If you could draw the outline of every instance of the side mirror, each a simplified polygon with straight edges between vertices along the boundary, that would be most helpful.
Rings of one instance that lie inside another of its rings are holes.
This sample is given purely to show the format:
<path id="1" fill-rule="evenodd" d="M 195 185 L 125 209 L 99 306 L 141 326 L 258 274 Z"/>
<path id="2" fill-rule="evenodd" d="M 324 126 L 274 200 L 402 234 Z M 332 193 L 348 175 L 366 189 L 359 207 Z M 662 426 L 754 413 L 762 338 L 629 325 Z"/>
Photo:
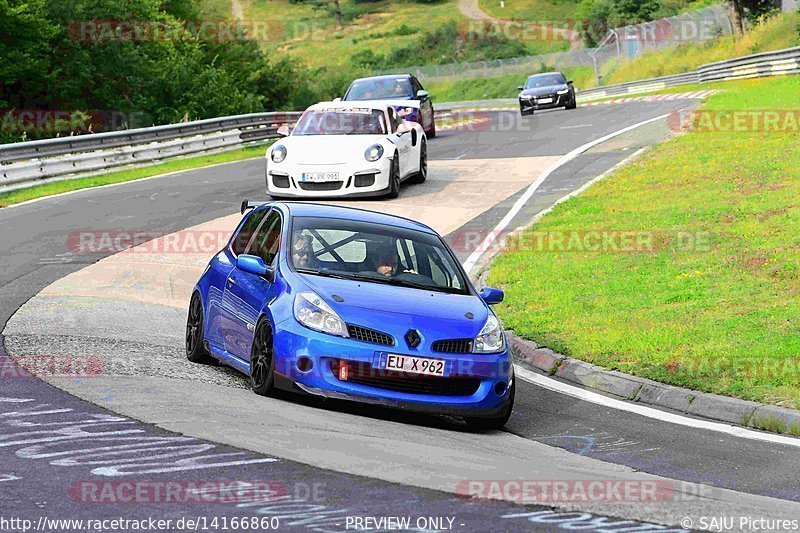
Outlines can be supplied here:
<path id="1" fill-rule="evenodd" d="M 428 99 L 429 95 L 428 91 L 423 90 L 419 90 L 416 94 L 417 99 L 421 100 L 419 101 L 424 101 Z"/>
<path id="2" fill-rule="evenodd" d="M 288 125 L 282 125 L 277 129 L 276 133 L 281 136 L 284 137 L 289 136 L 290 132 Z"/>
<path id="3" fill-rule="evenodd" d="M 521 91 L 524 90 L 524 86 L 521 85 L 517 87 L 517 90 Z"/>
<path id="4" fill-rule="evenodd" d="M 501 303 L 504 299 L 504 291 L 498 289 L 486 287 L 480 292 L 480 296 L 488 305 L 492 305 Z"/>
<path id="5" fill-rule="evenodd" d="M 242 254 L 237 257 L 237 268 L 252 274 L 264 277 L 270 282 L 274 282 L 274 269 L 266 265 L 261 257 L 252 255 Z"/>
<path id="6" fill-rule="evenodd" d="M 567 80 L 567 84 L 571 86 L 573 85 L 574 81 L 572 80 L 568 81 Z"/>
<path id="7" fill-rule="evenodd" d="M 335 103 L 343 101 L 342 100 L 342 98 L 338 97 L 336 98 L 335 98 L 331 101 Z"/>
<path id="8" fill-rule="evenodd" d="M 414 130 L 414 129 L 413 125 L 408 122 L 404 121 L 399 124 L 399 125 L 396 131 L 397 136 L 401 136 Z"/>

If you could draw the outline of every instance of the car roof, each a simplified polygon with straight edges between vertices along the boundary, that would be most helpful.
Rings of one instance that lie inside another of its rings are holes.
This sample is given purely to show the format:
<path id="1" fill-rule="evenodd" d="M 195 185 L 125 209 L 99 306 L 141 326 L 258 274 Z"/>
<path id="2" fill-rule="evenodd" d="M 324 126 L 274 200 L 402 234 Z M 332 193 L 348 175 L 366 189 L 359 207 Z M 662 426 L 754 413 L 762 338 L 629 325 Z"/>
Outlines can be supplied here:
<path id="1" fill-rule="evenodd" d="M 413 76 L 410 74 L 391 74 L 385 75 L 373 76 L 355 79 L 354 82 L 360 81 L 373 80 L 379 80 L 402 79 L 409 79 Z"/>
<path id="2" fill-rule="evenodd" d="M 528 76 L 529 79 L 534 77 L 548 75 L 559 75 L 564 76 L 562 72 L 558 71 L 552 71 L 550 72 L 545 72 L 534 74 Z"/>
<path id="3" fill-rule="evenodd" d="M 436 231 L 424 224 L 404 217 L 363 209 L 340 205 L 336 205 L 307 202 L 294 202 L 281 201 L 268 204 L 281 208 L 292 217 L 317 217 L 353 220 L 386 225 L 438 235 Z"/>
<path id="4" fill-rule="evenodd" d="M 363 109 L 368 108 L 374 110 L 386 111 L 389 105 L 384 102 L 374 101 L 340 101 L 336 102 L 320 102 L 309 107 L 308 110 L 342 109 Z"/>

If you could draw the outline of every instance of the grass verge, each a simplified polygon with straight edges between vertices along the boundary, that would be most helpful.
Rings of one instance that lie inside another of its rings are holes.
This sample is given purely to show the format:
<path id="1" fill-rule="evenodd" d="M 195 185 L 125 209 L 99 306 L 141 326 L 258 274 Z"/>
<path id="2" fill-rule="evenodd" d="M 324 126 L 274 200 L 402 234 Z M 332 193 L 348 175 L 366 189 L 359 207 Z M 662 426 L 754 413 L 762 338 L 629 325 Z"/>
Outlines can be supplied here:
<path id="1" fill-rule="evenodd" d="M 800 141 L 797 124 L 800 105 L 800 76 L 730 82 L 724 92 L 707 99 L 702 110 L 713 113 L 790 110 L 779 123 L 789 125 L 788 131 L 756 131 L 744 121 L 742 131 L 690 132 L 649 150 L 644 156 L 579 196 L 561 205 L 523 236 L 522 244 L 500 255 L 491 271 L 490 282 L 506 289 L 506 301 L 498 310 L 506 325 L 520 335 L 587 362 L 679 386 L 795 408 L 800 404 L 800 188 Z M 623 232 L 634 235 L 626 247 Z"/>
<path id="2" fill-rule="evenodd" d="M 131 181 L 182 170 L 187 170 L 206 166 L 258 157 L 264 155 L 266 147 L 262 146 L 250 147 L 239 150 L 170 161 L 147 167 L 123 170 L 100 175 L 56 182 L 40 185 L 8 192 L 0 193 L 0 208 L 35 199 L 67 192 L 118 183 Z"/>

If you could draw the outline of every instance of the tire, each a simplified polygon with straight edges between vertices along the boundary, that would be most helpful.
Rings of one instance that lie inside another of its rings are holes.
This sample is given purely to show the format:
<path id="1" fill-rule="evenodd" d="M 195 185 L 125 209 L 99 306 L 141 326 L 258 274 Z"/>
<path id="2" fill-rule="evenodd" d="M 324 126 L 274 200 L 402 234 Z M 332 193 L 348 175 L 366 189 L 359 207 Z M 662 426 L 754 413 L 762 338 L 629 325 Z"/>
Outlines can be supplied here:
<path id="1" fill-rule="evenodd" d="M 420 147 L 420 169 L 413 179 L 412 183 L 421 184 L 425 182 L 427 178 L 428 169 L 427 158 L 427 142 L 424 138 Z"/>
<path id="2" fill-rule="evenodd" d="M 470 430 L 480 431 L 487 430 L 499 430 L 503 428 L 510 418 L 513 408 L 515 396 L 516 380 L 512 381 L 512 382 L 508 406 L 501 416 L 494 418 L 465 418 L 467 425 Z"/>
<path id="3" fill-rule="evenodd" d="M 257 395 L 266 396 L 270 395 L 273 390 L 274 382 L 274 371 L 275 365 L 274 354 L 273 331 L 270 322 L 266 319 L 262 319 L 258 324 L 255 332 L 253 346 L 251 351 L 250 374 L 251 388 Z"/>
<path id="4" fill-rule="evenodd" d="M 207 352 L 204 345 L 204 320 L 202 303 L 201 298 L 199 293 L 195 292 L 191 298 L 187 321 L 185 341 L 186 352 L 187 358 L 190 362 L 200 364 L 213 364 L 216 362 Z"/>
<path id="5" fill-rule="evenodd" d="M 399 154 L 395 153 L 392 163 L 389 180 L 390 182 L 390 189 L 387 196 L 391 199 L 395 199 L 399 197 L 400 193 L 401 183 L 399 159 Z"/>
<path id="6" fill-rule="evenodd" d="M 427 138 L 431 139 L 436 137 L 436 124 L 434 119 L 432 123 L 431 129 L 425 132 Z"/>
<path id="7" fill-rule="evenodd" d="M 576 97 L 574 94 L 571 101 L 571 103 L 564 107 L 568 110 L 573 110 L 577 108 L 577 104 Z"/>

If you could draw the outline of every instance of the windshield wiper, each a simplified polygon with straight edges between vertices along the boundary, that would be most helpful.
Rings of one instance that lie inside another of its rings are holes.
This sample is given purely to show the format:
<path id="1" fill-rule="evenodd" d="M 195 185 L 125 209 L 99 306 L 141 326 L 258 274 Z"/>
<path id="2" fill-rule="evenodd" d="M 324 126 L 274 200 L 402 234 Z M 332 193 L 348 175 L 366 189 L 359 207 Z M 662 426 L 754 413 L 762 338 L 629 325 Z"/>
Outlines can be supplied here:
<path id="1" fill-rule="evenodd" d="M 438 286 L 433 286 L 416 283 L 400 279 L 388 277 L 375 278 L 367 276 L 353 276 L 351 279 L 385 284 L 410 288 L 453 294 L 460 294 L 463 292 L 458 289 Z"/>
<path id="2" fill-rule="evenodd" d="M 309 269 L 299 268 L 295 268 L 295 271 L 302 274 L 314 275 L 331 278 L 348 280 L 352 279 L 352 277 L 325 271 Z"/>

